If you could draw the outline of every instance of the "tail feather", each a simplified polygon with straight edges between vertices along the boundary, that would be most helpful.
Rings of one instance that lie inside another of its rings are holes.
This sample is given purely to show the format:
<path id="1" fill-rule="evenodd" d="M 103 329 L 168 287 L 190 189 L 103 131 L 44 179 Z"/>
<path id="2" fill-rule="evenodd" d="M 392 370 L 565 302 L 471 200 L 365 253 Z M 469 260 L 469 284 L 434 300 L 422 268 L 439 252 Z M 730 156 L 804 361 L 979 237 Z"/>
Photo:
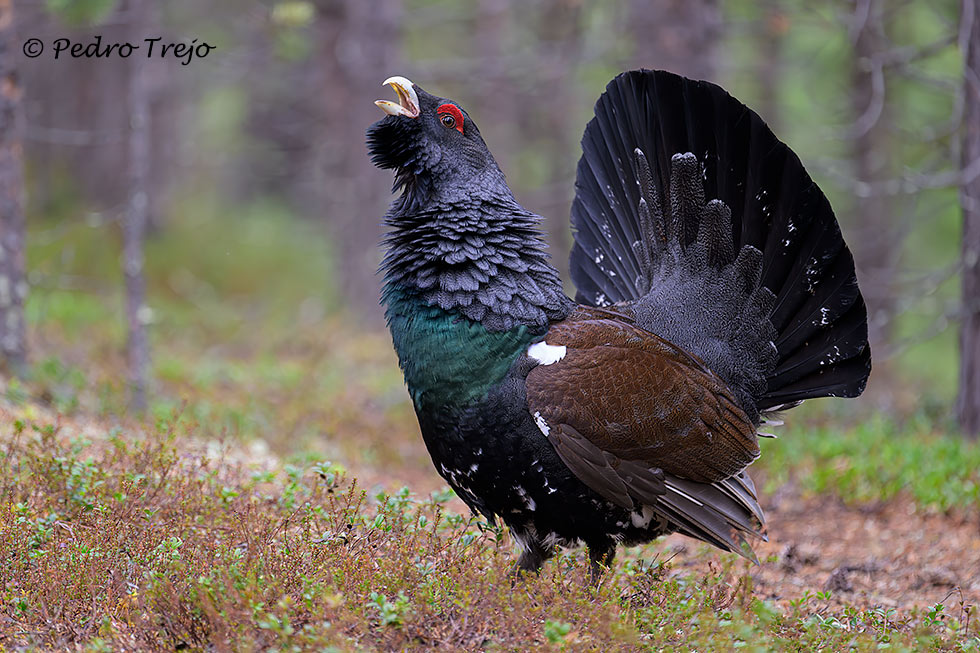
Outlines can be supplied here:
<path id="1" fill-rule="evenodd" d="M 668 239 L 673 238 L 679 240 L 682 247 L 687 247 L 696 239 L 702 210 L 705 204 L 704 191 L 700 176 L 699 164 L 694 156 L 675 156 L 672 160 L 669 197 L 671 203 L 670 212 L 672 217 L 670 231 L 667 235 Z"/>
<path id="2" fill-rule="evenodd" d="M 666 494 L 659 498 L 657 507 L 681 533 L 700 539 L 724 550 L 735 552 L 758 563 L 747 538 L 766 540 L 764 515 L 756 497 L 754 486 L 746 473 L 742 472 L 737 475 L 715 484 L 700 483 L 666 475 Z"/>
<path id="3" fill-rule="evenodd" d="M 703 220 L 698 235 L 698 243 L 707 248 L 708 252 L 707 258 L 710 265 L 720 267 L 724 262 L 732 260 L 735 256 L 733 243 L 730 237 L 732 226 L 732 216 L 731 209 L 717 199 L 709 201 L 706 206 Z"/>
<path id="4" fill-rule="evenodd" d="M 639 324 L 698 355 L 733 388 L 752 417 L 777 405 L 819 396 L 856 396 L 862 392 L 870 370 L 865 306 L 857 286 L 853 262 L 827 199 L 806 172 L 798 157 L 772 134 L 761 118 L 719 87 L 659 71 L 632 71 L 618 76 L 607 87 L 583 136 L 572 215 L 575 238 L 570 264 L 579 302 L 596 306 L 631 301 Z"/>
<path id="5" fill-rule="evenodd" d="M 851 316 L 845 316 L 836 322 L 836 328 L 831 332 L 817 335 L 822 337 L 817 341 L 808 342 L 806 348 L 797 348 L 792 355 L 785 357 L 771 374 L 771 378 L 776 386 L 781 387 L 787 383 L 797 380 L 817 371 L 824 366 L 835 363 L 839 359 L 857 357 L 862 353 L 860 347 L 854 340 L 859 340 L 865 326 L 863 321 Z M 815 355 L 818 351 L 823 355 Z"/>

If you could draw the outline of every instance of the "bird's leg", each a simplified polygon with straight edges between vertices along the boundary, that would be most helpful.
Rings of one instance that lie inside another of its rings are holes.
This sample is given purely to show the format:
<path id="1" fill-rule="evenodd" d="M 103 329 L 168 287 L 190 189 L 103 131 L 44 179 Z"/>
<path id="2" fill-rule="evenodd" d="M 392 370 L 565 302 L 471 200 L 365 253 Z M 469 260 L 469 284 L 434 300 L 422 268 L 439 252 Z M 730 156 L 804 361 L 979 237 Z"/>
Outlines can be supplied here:
<path id="1" fill-rule="evenodd" d="M 598 586 L 604 570 L 611 567 L 616 551 L 616 547 L 614 543 L 610 541 L 589 544 L 588 547 L 590 562 L 590 584 L 593 586 Z"/>
<path id="2" fill-rule="evenodd" d="M 524 574 L 538 573 L 541 569 L 544 563 L 554 555 L 554 549 L 545 547 L 532 533 L 512 531 L 514 536 L 524 549 L 519 558 L 517 564 L 512 573 L 515 579 Z"/>

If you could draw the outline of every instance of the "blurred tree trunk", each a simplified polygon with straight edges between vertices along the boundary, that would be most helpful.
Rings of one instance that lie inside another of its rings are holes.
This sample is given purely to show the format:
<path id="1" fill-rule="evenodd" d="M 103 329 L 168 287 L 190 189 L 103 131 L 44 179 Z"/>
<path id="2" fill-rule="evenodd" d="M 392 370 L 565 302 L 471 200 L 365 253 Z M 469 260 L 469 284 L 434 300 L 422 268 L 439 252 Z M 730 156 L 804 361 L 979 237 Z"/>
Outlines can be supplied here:
<path id="1" fill-rule="evenodd" d="M 577 145 L 583 126 L 571 123 L 575 113 L 568 108 L 576 105 L 574 75 L 579 65 L 583 38 L 582 3 L 578 0 L 550 0 L 544 4 L 538 33 L 543 46 L 548 48 L 548 80 L 543 86 L 544 94 L 535 102 L 540 109 L 540 134 L 550 146 L 550 174 L 543 191 L 540 203 L 548 231 L 552 262 L 559 270 L 564 278 L 568 278 L 568 258 L 571 247 L 570 207 L 574 192 L 574 181 L 579 150 Z"/>
<path id="2" fill-rule="evenodd" d="M 851 74 L 851 95 L 854 120 L 851 141 L 853 145 L 851 155 L 858 184 L 854 223 L 856 227 L 855 254 L 862 290 L 868 305 L 869 323 L 869 338 L 873 348 L 888 342 L 891 319 L 894 314 L 895 288 L 894 284 L 901 247 L 894 203 L 892 198 L 873 187 L 890 174 L 889 161 L 888 115 L 886 99 L 885 74 L 879 58 L 886 46 L 884 35 L 884 3 L 879 0 L 855 0 L 851 37 L 854 43 Z"/>
<path id="3" fill-rule="evenodd" d="M 766 0 L 760 38 L 759 56 L 760 110 L 762 116 L 773 131 L 779 134 L 781 119 L 781 104 L 779 96 L 783 62 L 783 41 L 789 26 L 789 19 L 785 11 L 777 0 Z"/>
<path id="4" fill-rule="evenodd" d="M 144 74 L 145 57 L 133 56 L 129 58 L 128 81 L 129 130 L 128 139 L 129 192 L 123 232 L 124 240 L 123 263 L 126 289 L 126 313 L 128 328 L 127 354 L 131 409 L 140 412 L 145 411 L 147 404 L 147 381 L 149 358 L 147 335 L 148 310 L 145 299 L 144 244 L 149 208 L 148 186 L 150 147 L 149 103 Z M 128 13 L 133 43 L 140 41 L 145 8 L 142 0 L 129 0 Z"/>
<path id="5" fill-rule="evenodd" d="M 22 146 L 21 87 L 16 66 L 16 58 L 20 53 L 14 31 L 14 17 L 12 0 L 0 0 L 0 352 L 4 363 L 15 373 L 23 373 L 26 362 L 26 350 L 23 305 L 27 292 L 25 277 L 25 230 Z"/>
<path id="6" fill-rule="evenodd" d="M 630 0 L 630 22 L 635 52 L 633 66 L 668 70 L 695 79 L 717 80 L 717 65 L 722 24 L 719 0 Z"/>
<path id="7" fill-rule="evenodd" d="M 475 5 L 475 19 L 473 29 L 477 71 L 480 81 L 476 90 L 478 94 L 478 107 L 475 107 L 474 117 L 477 123 L 484 126 L 485 138 L 502 170 L 506 172 L 512 170 L 511 155 L 515 153 L 515 136 L 522 127 L 520 108 L 513 100 L 515 88 L 509 76 L 510 72 L 505 64 L 507 40 L 510 30 L 510 0 L 479 0 Z"/>
<path id="8" fill-rule="evenodd" d="M 956 412 L 960 427 L 965 434 L 974 437 L 980 436 L 980 179 L 974 175 L 973 179 L 963 178 L 961 190 L 961 202 L 963 209 L 962 271 L 962 316 L 960 337 L 961 353 L 959 389 Z M 964 121 L 962 155 L 962 167 L 964 171 L 980 158 L 980 12 L 974 0 L 963 0 L 961 18 L 968 29 L 969 39 L 966 45 L 964 68 Z"/>
<path id="9" fill-rule="evenodd" d="M 65 191 L 81 195 L 93 211 L 116 212 L 128 192 L 127 166 L 127 144 L 129 109 L 127 101 L 128 68 L 133 56 L 145 55 L 145 47 L 126 59 L 115 56 L 99 59 L 97 65 L 86 65 L 83 60 L 53 59 L 47 50 L 42 57 L 31 59 L 19 54 L 19 64 L 30 102 L 24 106 L 32 161 L 30 202 L 39 211 L 50 210 Z M 18 23 L 25 26 L 31 20 L 31 33 L 24 33 L 23 37 L 41 37 L 51 49 L 51 40 L 61 37 L 86 44 L 99 34 L 104 44 L 133 41 L 127 18 L 127 4 L 123 3 L 96 26 L 75 25 L 65 17 L 77 3 L 16 2 L 24 10 L 18 13 Z M 173 67 L 166 61 L 154 59 L 155 68 Z M 171 135 L 176 132 L 176 124 L 171 115 Z M 166 172 L 177 168 L 161 165 L 159 169 Z M 182 74 L 188 69 L 178 65 Z M 146 34 L 139 34 L 139 44 Z"/>
<path id="10" fill-rule="evenodd" d="M 329 184 L 322 184 L 321 203 L 336 237 L 340 286 L 350 305 L 368 319 L 380 322 L 379 285 L 376 272 L 380 257 L 381 219 L 390 197 L 376 193 L 378 176 L 391 176 L 374 168 L 366 154 L 364 142 L 366 127 L 383 116 L 373 105 L 373 100 L 391 93 L 381 87 L 381 82 L 389 76 L 407 72 L 394 70 L 400 39 L 401 0 L 320 0 L 317 4 L 315 28 L 317 34 L 323 108 L 321 124 L 323 163 L 319 167 Z"/>

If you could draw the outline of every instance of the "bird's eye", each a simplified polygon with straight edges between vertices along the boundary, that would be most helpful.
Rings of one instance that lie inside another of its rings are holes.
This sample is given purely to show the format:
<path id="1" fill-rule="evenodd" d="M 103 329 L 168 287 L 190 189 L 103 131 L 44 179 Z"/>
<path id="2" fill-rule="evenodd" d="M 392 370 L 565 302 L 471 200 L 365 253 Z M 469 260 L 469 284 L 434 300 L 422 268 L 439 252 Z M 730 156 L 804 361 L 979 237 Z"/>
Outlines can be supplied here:
<path id="1" fill-rule="evenodd" d="M 437 109 L 437 114 L 442 125 L 449 129 L 454 129 L 458 131 L 462 134 L 464 132 L 463 127 L 463 115 L 460 109 L 456 105 L 449 103 L 440 105 Z"/>

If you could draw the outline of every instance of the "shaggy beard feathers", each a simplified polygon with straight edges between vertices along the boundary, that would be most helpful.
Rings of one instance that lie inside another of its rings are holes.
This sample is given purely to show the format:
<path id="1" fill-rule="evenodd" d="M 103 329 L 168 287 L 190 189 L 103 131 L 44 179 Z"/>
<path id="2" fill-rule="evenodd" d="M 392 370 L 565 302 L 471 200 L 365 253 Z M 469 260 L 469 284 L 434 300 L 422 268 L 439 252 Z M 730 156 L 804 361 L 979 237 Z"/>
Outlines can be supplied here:
<path id="1" fill-rule="evenodd" d="M 574 305 L 564 294 L 557 270 L 552 266 L 537 228 L 540 218 L 527 212 L 504 212 L 506 206 L 482 203 L 477 206 L 413 214 L 393 209 L 385 223 L 393 229 L 383 241 L 387 251 L 381 265 L 386 285 L 415 293 L 428 304 L 459 313 L 493 331 L 506 331 L 521 325 L 543 330 L 551 321 L 563 319 Z"/>

